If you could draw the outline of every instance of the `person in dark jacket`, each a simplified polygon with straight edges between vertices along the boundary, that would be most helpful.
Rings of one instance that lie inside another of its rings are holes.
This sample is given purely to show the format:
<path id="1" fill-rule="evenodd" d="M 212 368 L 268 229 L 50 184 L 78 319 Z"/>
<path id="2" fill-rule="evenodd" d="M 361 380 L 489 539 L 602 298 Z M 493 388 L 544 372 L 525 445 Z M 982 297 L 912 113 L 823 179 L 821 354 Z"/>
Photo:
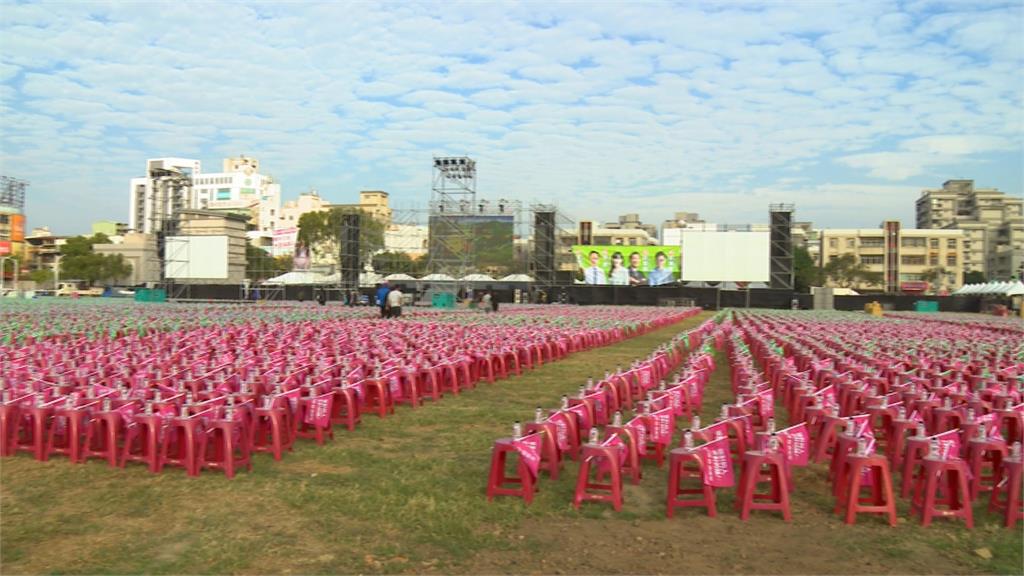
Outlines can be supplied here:
<path id="1" fill-rule="evenodd" d="M 377 304 L 380 308 L 381 318 L 388 318 L 387 301 L 387 296 L 390 291 L 387 281 L 383 281 L 376 290 L 376 300 Z"/>

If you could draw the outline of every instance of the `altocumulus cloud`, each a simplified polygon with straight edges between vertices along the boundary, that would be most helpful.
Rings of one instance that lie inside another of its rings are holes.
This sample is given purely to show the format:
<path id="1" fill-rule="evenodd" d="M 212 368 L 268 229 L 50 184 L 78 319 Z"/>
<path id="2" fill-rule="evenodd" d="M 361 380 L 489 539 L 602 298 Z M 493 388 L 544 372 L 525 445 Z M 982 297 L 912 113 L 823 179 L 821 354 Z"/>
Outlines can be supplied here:
<path id="1" fill-rule="evenodd" d="M 1020 4 L 852 3 L 575 4 L 411 3 L 392 5 L 322 3 L 4 3 L 0 12 L 0 171 L 32 180 L 29 220 L 66 232 L 82 232 L 94 218 L 125 218 L 127 179 L 140 173 L 145 158 L 169 155 L 199 158 L 215 170 L 221 156 L 243 152 L 258 157 L 291 196 L 311 186 L 340 202 L 364 187 L 389 190 L 398 206 L 424 205 L 429 193 L 429 162 L 432 154 L 469 154 L 479 159 L 481 195 L 558 202 L 574 216 L 604 219 L 629 210 L 657 222 L 674 210 L 698 211 L 718 222 L 763 221 L 770 201 L 796 201 L 799 217 L 823 225 L 872 226 L 887 216 L 909 219 L 918 189 L 961 174 L 1019 193 L 1022 138 L 1022 11 Z"/>

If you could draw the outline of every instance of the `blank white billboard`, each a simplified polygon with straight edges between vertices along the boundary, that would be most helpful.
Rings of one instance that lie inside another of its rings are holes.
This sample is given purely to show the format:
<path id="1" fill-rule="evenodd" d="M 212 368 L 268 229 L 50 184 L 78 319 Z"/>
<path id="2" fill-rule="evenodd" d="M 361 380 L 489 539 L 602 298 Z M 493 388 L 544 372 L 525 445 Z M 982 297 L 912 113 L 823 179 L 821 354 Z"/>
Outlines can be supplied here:
<path id="1" fill-rule="evenodd" d="M 683 230 L 681 239 L 682 249 L 682 280 L 711 282 L 720 281 L 743 282 L 767 282 L 770 278 L 770 240 L 768 232 L 743 232 L 735 231 L 721 232 L 689 231 Z"/>
<path id="2" fill-rule="evenodd" d="M 166 277 L 177 279 L 228 279 L 228 236 L 185 236 L 167 237 L 165 248 L 165 269 Z"/>

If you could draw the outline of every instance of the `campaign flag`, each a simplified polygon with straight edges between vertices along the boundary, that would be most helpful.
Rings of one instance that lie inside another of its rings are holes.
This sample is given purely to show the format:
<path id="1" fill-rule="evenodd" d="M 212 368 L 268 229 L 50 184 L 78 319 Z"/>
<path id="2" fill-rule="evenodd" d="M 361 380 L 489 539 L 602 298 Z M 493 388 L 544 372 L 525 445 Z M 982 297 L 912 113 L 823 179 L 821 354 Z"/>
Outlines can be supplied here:
<path id="1" fill-rule="evenodd" d="M 666 393 L 668 394 L 670 400 L 670 404 L 673 412 L 676 416 L 680 416 L 684 414 L 684 404 L 685 406 L 684 398 L 685 390 L 682 385 L 677 385 L 666 389 Z"/>
<path id="2" fill-rule="evenodd" d="M 620 468 L 624 464 L 627 453 L 627 447 L 624 441 L 620 438 L 619 434 L 614 434 L 601 443 L 601 446 L 614 448 L 615 458 L 616 462 L 610 462 L 606 459 L 602 458 L 599 463 L 599 470 L 602 474 L 610 472 L 612 464 Z"/>
<path id="3" fill-rule="evenodd" d="M 531 434 L 512 441 L 513 445 L 519 455 L 520 459 L 526 467 L 533 478 L 537 478 L 540 462 L 541 434 Z"/>
<path id="4" fill-rule="evenodd" d="M 647 430 L 642 418 L 638 417 L 626 423 L 625 427 L 631 431 L 639 454 L 644 456 L 647 452 Z"/>
<path id="5" fill-rule="evenodd" d="M 652 426 L 651 431 L 652 441 L 659 444 L 666 445 L 671 444 L 672 440 L 674 425 L 674 417 L 671 406 L 650 414 Z"/>
<path id="6" fill-rule="evenodd" d="M 729 444 L 727 439 L 720 438 L 702 445 L 697 449 L 703 463 L 703 483 L 713 487 L 729 487 L 734 485 L 734 481 Z"/>
<path id="7" fill-rule="evenodd" d="M 333 394 L 327 393 L 310 399 L 307 404 L 304 419 L 305 424 L 314 426 L 318 428 L 329 428 L 333 401 Z"/>
<path id="8" fill-rule="evenodd" d="M 774 395 L 771 389 L 770 389 L 757 393 L 758 406 L 761 417 L 766 419 L 774 417 Z"/>
<path id="9" fill-rule="evenodd" d="M 561 411 L 551 415 L 548 420 L 556 425 L 556 435 L 558 447 L 561 452 L 569 449 L 570 445 L 569 441 L 568 426 L 566 419 L 568 416 Z"/>
<path id="10" fill-rule="evenodd" d="M 301 393 L 301 389 L 297 388 L 283 393 L 282 396 L 287 399 L 291 412 L 295 413 L 297 409 L 298 403 Z"/>
<path id="11" fill-rule="evenodd" d="M 592 425 L 589 413 L 585 404 L 577 404 L 568 408 L 568 412 L 575 414 L 578 418 L 580 430 L 589 430 Z"/>
<path id="12" fill-rule="evenodd" d="M 706 438 L 715 439 L 722 437 L 728 438 L 728 421 L 719 421 L 697 431 Z"/>
<path id="13" fill-rule="evenodd" d="M 808 465 L 809 459 L 809 451 L 810 440 L 807 428 L 806 423 L 801 423 L 782 430 L 780 430 L 777 434 L 783 449 L 785 457 L 791 465 L 802 466 Z"/>
<path id="14" fill-rule="evenodd" d="M 931 436 L 930 439 L 938 440 L 939 454 L 940 459 L 959 459 L 960 445 L 959 430 L 955 429 Z"/>
<path id="15" fill-rule="evenodd" d="M 596 415 L 607 415 L 606 406 L 606 397 L 604 391 L 598 391 L 585 396 L 585 398 L 594 402 L 595 410 Z M 602 421 L 602 416 L 597 416 L 598 421 Z"/>

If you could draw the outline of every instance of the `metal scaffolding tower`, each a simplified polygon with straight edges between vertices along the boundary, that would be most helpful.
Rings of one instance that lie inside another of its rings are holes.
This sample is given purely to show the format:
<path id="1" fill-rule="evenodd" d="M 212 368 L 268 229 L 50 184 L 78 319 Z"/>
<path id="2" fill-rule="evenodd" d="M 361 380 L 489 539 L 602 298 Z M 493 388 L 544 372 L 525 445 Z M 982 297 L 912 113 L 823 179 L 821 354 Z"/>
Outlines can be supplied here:
<path id="1" fill-rule="evenodd" d="M 771 204 L 769 208 L 770 212 L 770 286 L 774 289 L 792 290 L 794 286 L 794 261 L 792 237 L 792 217 L 794 210 L 794 204 Z"/>
<path id="2" fill-rule="evenodd" d="M 466 157 L 433 157 L 432 193 L 429 211 L 429 253 L 428 270 L 432 273 L 446 274 L 458 279 L 469 273 L 474 261 L 474 249 L 471 226 L 466 218 L 472 215 L 476 204 L 476 183 L 477 173 L 474 159 Z"/>

